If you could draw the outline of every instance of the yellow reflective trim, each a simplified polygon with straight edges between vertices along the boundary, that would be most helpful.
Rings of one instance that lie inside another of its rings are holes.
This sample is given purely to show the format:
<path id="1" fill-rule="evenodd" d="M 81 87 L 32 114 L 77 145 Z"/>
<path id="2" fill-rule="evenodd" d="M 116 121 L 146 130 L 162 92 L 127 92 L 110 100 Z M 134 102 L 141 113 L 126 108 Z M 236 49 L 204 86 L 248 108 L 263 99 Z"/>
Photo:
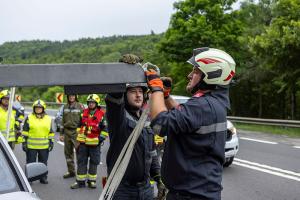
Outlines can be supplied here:
<path id="1" fill-rule="evenodd" d="M 101 131 L 101 135 L 106 136 L 104 137 L 108 137 L 108 132 L 104 131 Z"/>
<path id="2" fill-rule="evenodd" d="M 87 176 L 88 180 L 96 180 L 97 178 L 97 174 L 93 175 L 89 174 Z"/>
<path id="3" fill-rule="evenodd" d="M 87 175 L 86 174 L 82 175 L 77 174 L 76 177 L 77 180 L 80 181 L 85 181 L 87 179 Z"/>

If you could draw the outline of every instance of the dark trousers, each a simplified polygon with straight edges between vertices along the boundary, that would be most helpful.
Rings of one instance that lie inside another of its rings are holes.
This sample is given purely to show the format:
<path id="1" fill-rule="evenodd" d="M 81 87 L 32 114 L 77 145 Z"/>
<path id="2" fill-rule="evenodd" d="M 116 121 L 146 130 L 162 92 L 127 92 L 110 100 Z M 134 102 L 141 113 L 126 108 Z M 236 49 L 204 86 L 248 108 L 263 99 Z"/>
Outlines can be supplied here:
<path id="1" fill-rule="evenodd" d="M 184 194 L 176 192 L 171 192 L 169 191 L 167 195 L 166 200 L 211 200 L 211 199 L 199 197 L 194 195 L 186 194 Z"/>
<path id="2" fill-rule="evenodd" d="M 153 190 L 150 184 L 150 182 L 148 182 L 143 186 L 134 186 L 121 183 L 118 188 L 114 195 L 113 200 L 153 200 L 154 196 Z"/>
<path id="3" fill-rule="evenodd" d="M 77 143 L 76 139 L 77 135 L 76 134 L 76 130 L 75 128 L 75 133 L 71 133 L 70 134 L 71 130 L 65 131 L 64 138 L 64 152 L 66 160 L 68 171 L 70 173 L 71 173 L 75 174 L 75 170 L 74 155 L 74 148 L 76 143 Z"/>
<path id="4" fill-rule="evenodd" d="M 47 166 L 47 163 L 49 155 L 49 150 L 47 149 L 28 149 L 26 153 L 26 161 L 27 165 L 29 163 L 38 162 L 36 161 L 43 163 Z M 47 179 L 47 176 L 46 176 L 42 179 Z"/>
<path id="5" fill-rule="evenodd" d="M 77 153 L 77 162 L 78 166 L 77 171 L 77 175 L 87 175 L 88 182 L 89 181 L 96 181 L 96 179 L 91 177 L 98 175 L 97 174 L 97 166 L 99 165 L 100 161 L 100 145 L 94 146 L 88 146 L 84 144 L 80 144 Z M 89 165 L 89 170 L 88 168 Z M 78 180 L 81 181 L 83 180 Z"/>

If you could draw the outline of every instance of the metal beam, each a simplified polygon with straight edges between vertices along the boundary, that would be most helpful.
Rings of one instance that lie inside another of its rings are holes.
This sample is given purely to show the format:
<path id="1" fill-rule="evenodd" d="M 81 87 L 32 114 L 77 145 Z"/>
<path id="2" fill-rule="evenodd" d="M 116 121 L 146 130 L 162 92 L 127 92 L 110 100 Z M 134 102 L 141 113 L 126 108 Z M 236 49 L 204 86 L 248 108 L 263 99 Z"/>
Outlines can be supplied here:
<path id="1" fill-rule="evenodd" d="M 57 85 L 62 86 L 66 86 L 66 93 L 98 93 L 114 92 L 123 91 L 126 83 L 137 83 L 146 82 L 143 69 L 138 65 L 132 65 L 124 63 L 78 63 L 76 64 L 22 64 L 0 65 L 0 87 L 15 87 L 38 86 L 53 86 Z"/>

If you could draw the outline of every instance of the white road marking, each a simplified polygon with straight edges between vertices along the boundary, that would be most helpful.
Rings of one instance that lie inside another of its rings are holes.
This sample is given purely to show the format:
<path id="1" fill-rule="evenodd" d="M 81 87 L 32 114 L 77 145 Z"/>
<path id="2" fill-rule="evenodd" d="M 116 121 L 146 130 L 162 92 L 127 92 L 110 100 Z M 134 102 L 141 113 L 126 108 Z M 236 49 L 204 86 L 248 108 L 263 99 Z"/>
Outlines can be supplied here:
<path id="1" fill-rule="evenodd" d="M 292 146 L 295 148 L 300 149 L 300 146 Z"/>
<path id="2" fill-rule="evenodd" d="M 245 137 L 240 137 L 240 139 L 245 140 L 257 142 L 271 144 L 279 144 L 276 142 L 272 142 L 263 140 L 259 140 Z"/>
<path id="3" fill-rule="evenodd" d="M 269 166 L 267 165 L 257 163 L 249 161 L 236 158 L 235 157 L 233 164 L 251 169 L 274 175 L 292 180 L 299 181 L 300 183 L 300 173 L 293 172 L 291 171 L 278 168 Z"/>
<path id="4" fill-rule="evenodd" d="M 274 175 L 285 178 L 293 180 L 298 181 L 300 182 L 300 178 L 289 175 L 285 175 L 285 174 L 279 172 L 275 172 L 270 170 L 261 168 L 254 166 L 249 165 L 234 161 L 233 164 L 244 167 L 259 171 Z"/>
<path id="5" fill-rule="evenodd" d="M 270 170 L 275 171 L 282 173 L 287 174 L 294 176 L 298 176 L 300 179 L 300 173 L 293 172 L 291 171 L 278 168 L 270 166 L 263 164 L 253 162 L 249 161 L 236 158 L 233 160 L 244 164 L 251 165 L 258 167 L 263 168 Z"/>

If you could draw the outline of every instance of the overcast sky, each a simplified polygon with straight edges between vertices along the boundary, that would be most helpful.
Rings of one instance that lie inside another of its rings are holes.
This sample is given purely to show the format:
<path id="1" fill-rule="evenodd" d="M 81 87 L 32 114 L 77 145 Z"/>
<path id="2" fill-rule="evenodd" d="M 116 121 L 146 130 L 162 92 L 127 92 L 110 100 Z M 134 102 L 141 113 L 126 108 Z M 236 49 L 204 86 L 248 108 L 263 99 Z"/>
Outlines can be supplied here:
<path id="1" fill-rule="evenodd" d="M 14 41 L 38 39 L 57 40 L 75 40 L 81 38 L 91 37 L 93 38 L 105 36 L 120 35 L 131 35 L 150 34 L 152 29 L 155 33 L 160 33 L 166 31 L 169 24 L 171 14 L 174 13 L 173 4 L 176 0 L 0 0 L 0 44 L 9 41 Z"/>

